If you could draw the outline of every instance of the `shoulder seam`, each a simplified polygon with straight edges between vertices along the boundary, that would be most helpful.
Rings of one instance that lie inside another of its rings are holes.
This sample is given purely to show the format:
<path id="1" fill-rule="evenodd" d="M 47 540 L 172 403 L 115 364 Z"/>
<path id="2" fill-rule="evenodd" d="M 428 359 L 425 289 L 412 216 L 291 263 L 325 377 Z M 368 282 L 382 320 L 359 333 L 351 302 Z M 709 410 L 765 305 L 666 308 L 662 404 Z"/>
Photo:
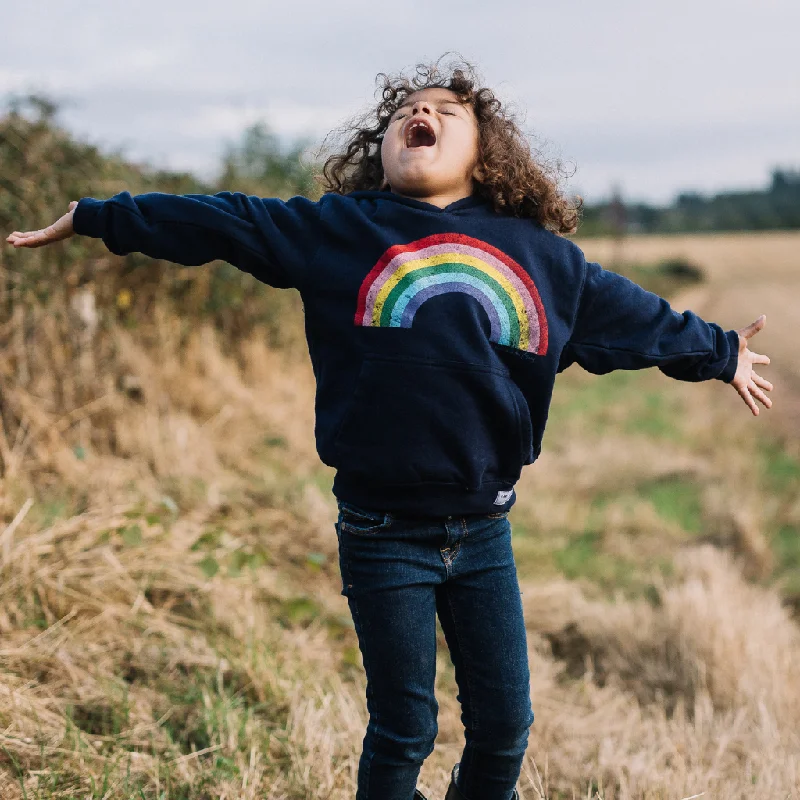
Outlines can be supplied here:
<path id="1" fill-rule="evenodd" d="M 320 226 L 319 240 L 314 252 L 309 261 L 308 266 L 307 285 L 313 285 L 312 276 L 313 268 L 316 262 L 323 243 L 322 225 L 323 221 L 324 209 L 322 201 L 326 195 L 324 194 L 316 203 L 318 210 L 318 222 Z"/>
<path id="2" fill-rule="evenodd" d="M 572 246 L 578 251 L 583 265 L 583 274 L 580 289 L 578 295 L 578 299 L 576 309 L 576 317 L 581 305 L 583 294 L 588 273 L 588 263 L 582 250 L 578 246 L 571 242 Z"/>

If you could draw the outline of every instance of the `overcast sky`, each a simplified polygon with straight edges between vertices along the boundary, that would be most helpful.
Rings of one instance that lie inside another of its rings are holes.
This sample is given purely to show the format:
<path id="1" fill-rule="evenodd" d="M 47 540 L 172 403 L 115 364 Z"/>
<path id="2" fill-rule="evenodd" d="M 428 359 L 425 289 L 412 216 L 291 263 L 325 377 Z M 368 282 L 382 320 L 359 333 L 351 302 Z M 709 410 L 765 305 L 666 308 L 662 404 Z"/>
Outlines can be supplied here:
<path id="1" fill-rule="evenodd" d="M 216 169 L 226 141 L 235 140 L 244 127 L 262 118 L 282 137 L 308 136 L 318 144 L 328 131 L 374 102 L 376 73 L 395 73 L 454 50 L 478 66 L 488 85 L 522 114 L 525 130 L 544 142 L 546 154 L 574 164 L 576 171 L 568 186 L 592 203 L 618 184 L 626 197 L 664 202 L 683 190 L 711 191 L 764 186 L 772 166 L 800 166 L 800 0 L 676 0 L 669 2 L 638 0 L 574 0 L 568 4 L 530 0 L 441 0 L 389 2 L 385 0 L 227 0 L 208 4 L 192 0 L 75 0 L 0 0 L 0 99 L 31 90 L 46 92 L 65 103 L 60 120 L 83 138 L 157 166 L 190 169 L 209 177 Z"/>

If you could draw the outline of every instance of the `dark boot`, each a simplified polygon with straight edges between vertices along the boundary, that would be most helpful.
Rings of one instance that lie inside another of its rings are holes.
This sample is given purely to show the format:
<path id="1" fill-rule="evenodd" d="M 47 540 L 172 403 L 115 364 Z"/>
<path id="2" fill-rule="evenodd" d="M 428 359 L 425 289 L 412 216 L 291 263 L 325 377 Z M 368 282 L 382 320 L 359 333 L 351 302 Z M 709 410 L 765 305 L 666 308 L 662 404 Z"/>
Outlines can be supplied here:
<path id="1" fill-rule="evenodd" d="M 451 781 L 446 795 L 444 800 L 467 800 L 463 794 L 459 790 L 456 786 L 456 781 L 458 774 L 459 765 L 457 763 L 452 770 Z M 511 800 L 519 800 L 519 795 L 516 789 L 515 789 Z"/>

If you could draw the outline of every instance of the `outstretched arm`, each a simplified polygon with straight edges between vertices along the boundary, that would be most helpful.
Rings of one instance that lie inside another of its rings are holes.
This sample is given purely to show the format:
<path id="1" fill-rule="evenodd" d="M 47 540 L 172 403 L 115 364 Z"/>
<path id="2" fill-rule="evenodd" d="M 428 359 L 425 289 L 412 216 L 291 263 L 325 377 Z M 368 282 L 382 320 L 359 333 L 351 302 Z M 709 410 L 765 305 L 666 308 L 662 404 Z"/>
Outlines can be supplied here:
<path id="1" fill-rule="evenodd" d="M 584 281 L 570 339 L 561 354 L 559 372 L 574 362 L 593 374 L 602 374 L 618 369 L 637 369 L 656 366 L 667 376 L 684 381 L 702 381 L 715 378 L 733 385 L 754 413 L 759 414 L 753 397 L 768 407 L 772 405 L 762 390 L 770 391 L 773 386 L 751 370 L 754 363 L 769 363 L 768 357 L 753 353 L 747 347 L 747 340 L 765 324 L 765 316 L 741 330 L 724 330 L 717 324 L 705 321 L 692 311 L 676 312 L 667 301 L 630 280 L 595 263 L 586 263 Z"/>
<path id="2" fill-rule="evenodd" d="M 226 261 L 252 274 L 261 281 L 277 287 L 301 287 L 306 281 L 309 267 L 319 243 L 320 204 L 299 196 L 286 201 L 253 197 L 240 193 L 221 192 L 215 195 L 175 195 L 154 193 L 132 196 L 126 191 L 104 201 L 87 198 L 71 204 L 69 212 L 47 228 L 36 231 L 12 233 L 6 240 L 16 247 L 37 247 L 66 238 L 76 233 L 102 239 L 111 252 L 120 255 L 135 252 L 189 266 L 204 264 L 217 259 Z"/>

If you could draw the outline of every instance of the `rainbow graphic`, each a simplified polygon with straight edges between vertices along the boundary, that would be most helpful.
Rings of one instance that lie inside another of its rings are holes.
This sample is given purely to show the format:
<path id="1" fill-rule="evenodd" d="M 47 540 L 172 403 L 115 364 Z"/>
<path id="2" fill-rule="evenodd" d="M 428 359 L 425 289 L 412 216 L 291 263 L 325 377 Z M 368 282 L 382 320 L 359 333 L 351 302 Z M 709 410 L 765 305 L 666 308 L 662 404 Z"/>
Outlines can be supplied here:
<path id="1" fill-rule="evenodd" d="M 451 233 L 434 235 L 403 245 L 396 245 L 388 249 L 363 281 L 359 294 L 357 311 L 354 322 L 357 326 L 410 328 L 417 311 L 427 299 L 449 292 L 460 292 L 474 297 L 486 311 L 491 324 L 490 339 L 497 343 L 540 355 L 547 352 L 548 334 L 547 321 L 540 296 L 530 276 L 518 263 L 496 248 L 480 240 L 464 235 Z"/>

